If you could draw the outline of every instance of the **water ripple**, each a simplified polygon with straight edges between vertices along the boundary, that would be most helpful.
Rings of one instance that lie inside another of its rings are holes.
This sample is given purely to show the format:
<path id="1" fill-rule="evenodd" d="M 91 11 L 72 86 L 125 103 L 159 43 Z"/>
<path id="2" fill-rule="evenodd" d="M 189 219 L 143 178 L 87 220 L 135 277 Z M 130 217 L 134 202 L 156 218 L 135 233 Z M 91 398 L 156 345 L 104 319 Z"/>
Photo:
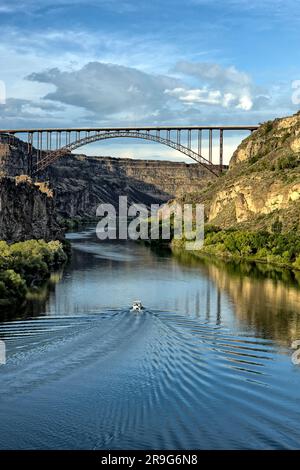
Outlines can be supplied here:
<path id="1" fill-rule="evenodd" d="M 65 316 L 42 317 L 0 324 L 0 338 L 6 340 L 8 353 L 8 365 L 1 369 L 0 392 L 1 396 L 0 413 L 2 428 L 0 447 L 30 448 L 33 444 L 31 434 L 27 432 L 32 424 L 29 403 L 33 403 L 44 429 L 35 441 L 35 447 L 46 448 L 182 448 L 296 448 L 300 440 L 299 413 L 294 411 L 300 397 L 298 391 L 286 384 L 282 369 L 287 367 L 287 351 L 278 351 L 272 341 L 255 338 L 245 334 L 231 332 L 223 326 L 211 324 L 170 312 L 146 311 L 136 315 L 127 310 L 108 310 L 100 313 Z M 17 425 L 13 431 L 9 419 L 12 413 Z"/>

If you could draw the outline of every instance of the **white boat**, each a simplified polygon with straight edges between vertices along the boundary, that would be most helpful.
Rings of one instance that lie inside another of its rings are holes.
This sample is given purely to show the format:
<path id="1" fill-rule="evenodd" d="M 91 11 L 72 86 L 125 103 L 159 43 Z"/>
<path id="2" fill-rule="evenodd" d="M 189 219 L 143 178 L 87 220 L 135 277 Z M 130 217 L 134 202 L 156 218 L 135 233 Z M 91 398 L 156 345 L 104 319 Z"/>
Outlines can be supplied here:
<path id="1" fill-rule="evenodd" d="M 143 308 L 142 304 L 140 300 L 137 300 L 133 302 L 131 310 L 134 311 L 139 311 L 143 310 Z"/>

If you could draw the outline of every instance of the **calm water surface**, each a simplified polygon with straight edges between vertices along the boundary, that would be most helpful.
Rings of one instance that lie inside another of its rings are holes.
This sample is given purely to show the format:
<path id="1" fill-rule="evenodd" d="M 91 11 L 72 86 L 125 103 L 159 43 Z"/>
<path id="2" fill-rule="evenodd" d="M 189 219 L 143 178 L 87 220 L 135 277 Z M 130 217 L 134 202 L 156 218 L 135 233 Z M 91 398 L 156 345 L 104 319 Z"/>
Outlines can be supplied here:
<path id="1" fill-rule="evenodd" d="M 0 366 L 0 448 L 5 449 L 185 449 L 191 448 L 208 449 L 265 449 L 300 448 L 300 367 L 291 363 L 291 340 L 300 339 L 300 291 L 295 280 L 288 272 L 274 271 L 247 265 L 236 266 L 196 260 L 185 254 L 157 253 L 144 246 L 132 243 L 98 243 L 93 228 L 69 235 L 73 248 L 73 260 L 62 272 L 54 275 L 50 287 L 34 295 L 27 311 L 0 317 L 0 339 L 5 340 L 7 348 L 7 364 Z M 130 305 L 134 299 L 141 299 L 147 310 L 137 315 L 130 312 Z"/>

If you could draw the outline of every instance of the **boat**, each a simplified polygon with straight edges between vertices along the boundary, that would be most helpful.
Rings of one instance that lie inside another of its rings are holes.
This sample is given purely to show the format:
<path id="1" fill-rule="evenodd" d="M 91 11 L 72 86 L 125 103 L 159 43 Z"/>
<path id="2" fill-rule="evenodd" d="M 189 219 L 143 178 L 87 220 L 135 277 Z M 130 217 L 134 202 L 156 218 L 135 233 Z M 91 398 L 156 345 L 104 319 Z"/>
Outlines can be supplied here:
<path id="1" fill-rule="evenodd" d="M 131 310 L 134 311 L 139 311 L 143 310 L 144 306 L 143 308 L 142 303 L 140 300 L 137 300 L 133 302 Z"/>

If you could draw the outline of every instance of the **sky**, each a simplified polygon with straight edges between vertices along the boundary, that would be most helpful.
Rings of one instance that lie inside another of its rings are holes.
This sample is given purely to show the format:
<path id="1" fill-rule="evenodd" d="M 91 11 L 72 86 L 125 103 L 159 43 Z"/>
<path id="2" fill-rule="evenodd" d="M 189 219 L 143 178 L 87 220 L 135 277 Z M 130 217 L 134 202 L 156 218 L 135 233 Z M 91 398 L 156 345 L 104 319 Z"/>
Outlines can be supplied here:
<path id="1" fill-rule="evenodd" d="M 300 0 L 184 0 L 55 0 L 0 0 L 0 128 L 87 126 L 190 125 L 257 124 L 273 118 L 296 113 L 300 108 Z M 162 145 L 128 139 L 108 141 L 83 148 L 84 153 L 145 158 L 173 158 L 184 160 L 181 154 Z M 227 161 L 241 136 L 232 135 L 225 137 L 225 152 Z M 217 155 L 217 141 L 214 150 Z"/>

